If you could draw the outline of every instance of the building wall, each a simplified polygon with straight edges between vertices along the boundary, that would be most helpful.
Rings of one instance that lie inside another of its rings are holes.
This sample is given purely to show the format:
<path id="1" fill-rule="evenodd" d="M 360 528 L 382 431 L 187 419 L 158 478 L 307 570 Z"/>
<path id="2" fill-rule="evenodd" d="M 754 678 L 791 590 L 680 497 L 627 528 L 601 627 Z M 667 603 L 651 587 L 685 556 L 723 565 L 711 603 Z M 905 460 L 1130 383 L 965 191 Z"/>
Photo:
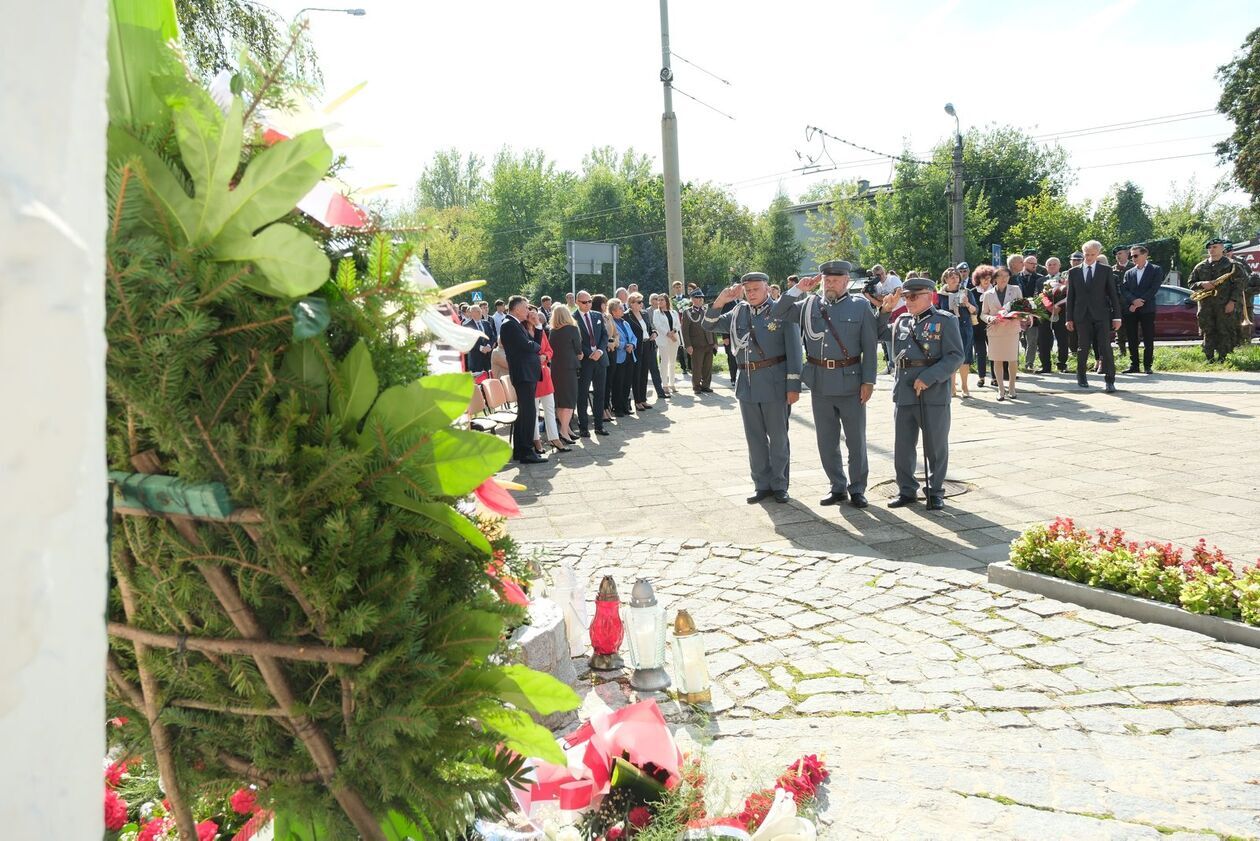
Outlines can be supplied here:
<path id="1" fill-rule="evenodd" d="M 106 6 L 101 0 L 47 0 L 5 4 L 8 40 L 0 55 L 0 252 L 0 494 L 0 734 L 0 811 L 5 839 L 100 839 L 103 833 L 104 673 L 107 564 L 106 522 L 103 246 L 105 236 Z"/>

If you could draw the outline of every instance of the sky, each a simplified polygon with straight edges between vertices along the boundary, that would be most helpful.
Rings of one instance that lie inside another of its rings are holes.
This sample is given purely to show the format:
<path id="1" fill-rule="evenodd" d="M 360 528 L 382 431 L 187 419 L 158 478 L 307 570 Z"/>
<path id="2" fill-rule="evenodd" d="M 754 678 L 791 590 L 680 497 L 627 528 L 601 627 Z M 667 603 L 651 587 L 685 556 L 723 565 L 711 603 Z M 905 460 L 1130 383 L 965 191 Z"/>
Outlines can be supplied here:
<path id="1" fill-rule="evenodd" d="M 1155 204 L 1192 179 L 1207 188 L 1228 172 L 1210 152 L 1232 125 L 1214 110 L 1220 91 L 1215 68 L 1233 58 L 1247 32 L 1260 21 L 1254 6 L 1240 0 L 1067 2 L 799 0 L 674 0 L 670 8 L 670 36 L 673 59 L 676 89 L 698 98 L 734 120 L 675 92 L 682 179 L 728 185 L 740 202 L 759 211 L 781 190 L 794 199 L 820 179 L 844 177 L 888 182 L 891 163 L 835 142 L 806 141 L 809 124 L 878 152 L 897 154 L 906 145 L 920 157 L 955 130 L 942 105 L 954 102 L 963 129 L 1011 123 L 1036 136 L 1164 118 L 1161 124 L 1106 130 L 1061 140 L 1079 174 L 1069 196 L 1097 201 L 1114 183 L 1132 179 Z M 647 0 L 457 0 L 453 2 L 354 0 L 366 15 L 307 12 L 329 99 L 365 80 L 368 86 L 336 113 L 360 143 L 343 149 L 352 163 L 344 178 L 359 187 L 395 185 L 381 195 L 402 202 L 435 150 L 452 147 L 490 159 L 501 147 L 540 148 L 563 169 L 576 169 L 593 146 L 630 147 L 652 156 L 659 170 L 662 106 L 660 8 Z M 843 165 L 835 172 L 801 175 L 798 153 Z M 296 0 L 271 0 L 268 4 L 288 20 L 304 5 Z"/>

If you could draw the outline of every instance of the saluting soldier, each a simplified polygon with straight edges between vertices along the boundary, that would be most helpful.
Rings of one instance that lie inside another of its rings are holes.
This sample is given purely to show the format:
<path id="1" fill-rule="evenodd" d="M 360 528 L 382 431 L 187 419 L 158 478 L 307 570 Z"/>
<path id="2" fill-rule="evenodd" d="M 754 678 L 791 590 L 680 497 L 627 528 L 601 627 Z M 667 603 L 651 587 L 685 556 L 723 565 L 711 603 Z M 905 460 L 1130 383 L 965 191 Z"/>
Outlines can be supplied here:
<path id="1" fill-rule="evenodd" d="M 772 495 L 777 503 L 787 503 L 790 453 L 788 439 L 789 408 L 800 396 L 803 350 L 799 329 L 793 322 L 782 323 L 772 318 L 768 275 L 751 271 L 740 279 L 740 283 L 723 290 L 705 312 L 704 327 L 708 331 L 728 334 L 739 372 L 736 388 L 748 449 L 754 493 L 746 502 L 752 505 Z M 727 313 L 721 311 L 729 302 L 738 302 Z"/>
<path id="2" fill-rule="evenodd" d="M 799 323 L 805 342 L 805 361 L 801 379 L 810 390 L 819 456 L 830 483 L 830 494 L 819 502 L 825 507 L 849 500 L 854 507 L 865 508 L 868 504 L 865 494 L 869 474 L 866 441 L 866 405 L 873 392 L 876 378 L 878 325 L 873 310 L 865 299 L 849 295 L 852 264 L 838 259 L 821 264 L 818 275 L 801 279 L 787 290 L 771 311 L 771 318 Z M 848 452 L 849 470 L 847 478 L 841 448 L 842 429 Z M 810 294 L 821 284 L 822 294 Z"/>
<path id="3" fill-rule="evenodd" d="M 1189 288 L 1197 293 L 1213 292 L 1198 301 L 1198 323 L 1203 342 L 1203 350 L 1208 362 L 1223 361 L 1237 343 L 1240 315 L 1237 311 L 1238 288 L 1245 284 L 1245 276 L 1235 263 L 1224 254 L 1224 239 L 1214 238 L 1207 242 L 1208 258 L 1194 266 L 1189 281 Z"/>
<path id="4" fill-rule="evenodd" d="M 935 287 L 929 278 L 917 278 L 904 283 L 902 296 L 908 310 L 891 324 L 895 369 L 893 394 L 895 435 L 894 462 L 899 495 L 888 503 L 892 509 L 916 502 L 918 485 L 915 475 L 918 438 L 922 431 L 928 481 L 927 510 L 941 510 L 944 506 L 944 483 L 948 465 L 948 441 L 951 417 L 950 380 L 964 358 L 959 326 L 954 314 L 933 307 Z"/>

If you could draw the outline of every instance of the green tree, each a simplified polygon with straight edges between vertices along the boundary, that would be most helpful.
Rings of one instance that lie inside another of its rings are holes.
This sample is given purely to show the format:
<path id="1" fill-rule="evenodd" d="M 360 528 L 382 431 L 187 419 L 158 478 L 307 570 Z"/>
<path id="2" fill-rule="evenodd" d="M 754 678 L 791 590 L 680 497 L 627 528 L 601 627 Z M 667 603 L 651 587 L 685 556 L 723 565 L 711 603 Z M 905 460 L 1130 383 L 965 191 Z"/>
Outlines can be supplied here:
<path id="1" fill-rule="evenodd" d="M 1094 236 L 1102 241 L 1106 249 L 1148 240 L 1152 237 L 1154 226 L 1145 204 L 1141 189 L 1129 180 L 1115 186 L 1100 203 L 1094 219 Z"/>
<path id="2" fill-rule="evenodd" d="M 235 69 L 239 49 L 247 46 L 251 59 L 268 68 L 278 64 L 292 43 L 292 50 L 283 69 L 295 66 L 298 76 L 310 81 L 319 82 L 321 78 L 313 48 L 307 38 L 299 37 L 295 42 L 287 24 L 276 12 L 265 5 L 247 0 L 174 0 L 181 33 L 181 45 L 185 52 L 190 66 L 203 78 L 210 78 L 221 70 Z"/>
<path id="3" fill-rule="evenodd" d="M 769 275 L 774 283 L 780 282 L 789 275 L 797 273 L 806 254 L 804 246 L 797 240 L 794 228 L 786 212 L 791 203 L 787 196 L 781 193 L 774 199 L 758 221 L 754 262 L 757 269 Z"/>
<path id="4" fill-rule="evenodd" d="M 1069 202 L 1063 194 L 1052 190 L 1047 184 L 1037 195 L 1018 200 L 1017 207 L 1019 218 L 1007 233 L 1012 243 L 1020 243 L 1022 247 L 1035 249 L 1043 261 L 1050 256 L 1058 256 L 1066 267 L 1068 255 L 1079 248 L 1084 241 L 1089 238 L 1091 227 L 1090 207 L 1088 203 L 1076 204 Z"/>
<path id="5" fill-rule="evenodd" d="M 806 226 L 810 234 L 808 244 L 810 251 L 823 260 L 836 258 L 857 261 L 859 252 L 863 207 L 867 199 L 857 195 L 858 182 L 850 180 L 812 186 L 809 194 L 813 197 L 802 201 L 824 201 L 828 203 L 806 212 Z"/>
<path id="6" fill-rule="evenodd" d="M 473 152 L 465 158 L 457 149 L 450 148 L 436 152 L 431 163 L 427 165 L 416 183 L 413 199 L 415 206 L 441 210 L 454 207 L 468 207 L 476 204 L 485 197 L 486 186 L 482 171 L 485 162 Z"/>
<path id="7" fill-rule="evenodd" d="M 543 229 L 555 222 L 561 185 L 569 182 L 572 178 L 561 178 L 542 150 L 526 150 L 518 156 L 505 148 L 497 155 L 492 168 L 486 201 L 480 205 L 479 219 L 487 238 L 487 298 L 504 297 L 527 288 L 535 278 L 534 264 L 546 253 L 539 241 L 550 241 Z"/>
<path id="8" fill-rule="evenodd" d="M 1217 77 L 1222 83 L 1222 92 L 1216 109 L 1234 122 L 1234 130 L 1228 138 L 1216 145 L 1216 150 L 1223 161 L 1233 163 L 1235 179 L 1240 186 L 1252 195 L 1252 208 L 1260 212 L 1260 132 L 1256 131 L 1260 123 L 1260 26 L 1251 31 L 1243 41 L 1241 54 L 1233 60 L 1218 68 Z"/>

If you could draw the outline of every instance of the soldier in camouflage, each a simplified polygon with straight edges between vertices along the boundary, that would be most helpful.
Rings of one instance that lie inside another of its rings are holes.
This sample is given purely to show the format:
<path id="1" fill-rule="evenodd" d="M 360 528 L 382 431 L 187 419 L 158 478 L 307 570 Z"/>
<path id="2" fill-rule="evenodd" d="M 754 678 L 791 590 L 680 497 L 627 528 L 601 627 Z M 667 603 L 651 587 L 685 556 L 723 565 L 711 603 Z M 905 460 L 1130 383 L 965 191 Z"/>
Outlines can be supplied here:
<path id="1" fill-rule="evenodd" d="M 1245 285 L 1245 276 L 1236 264 L 1224 254 L 1225 240 L 1214 238 L 1207 242 L 1208 258 L 1195 266 L 1189 278 L 1189 288 L 1194 292 L 1215 291 L 1198 301 L 1198 323 L 1203 342 L 1203 350 L 1208 362 L 1223 361 L 1231 350 L 1237 345 L 1241 315 L 1238 311 L 1239 288 Z"/>

